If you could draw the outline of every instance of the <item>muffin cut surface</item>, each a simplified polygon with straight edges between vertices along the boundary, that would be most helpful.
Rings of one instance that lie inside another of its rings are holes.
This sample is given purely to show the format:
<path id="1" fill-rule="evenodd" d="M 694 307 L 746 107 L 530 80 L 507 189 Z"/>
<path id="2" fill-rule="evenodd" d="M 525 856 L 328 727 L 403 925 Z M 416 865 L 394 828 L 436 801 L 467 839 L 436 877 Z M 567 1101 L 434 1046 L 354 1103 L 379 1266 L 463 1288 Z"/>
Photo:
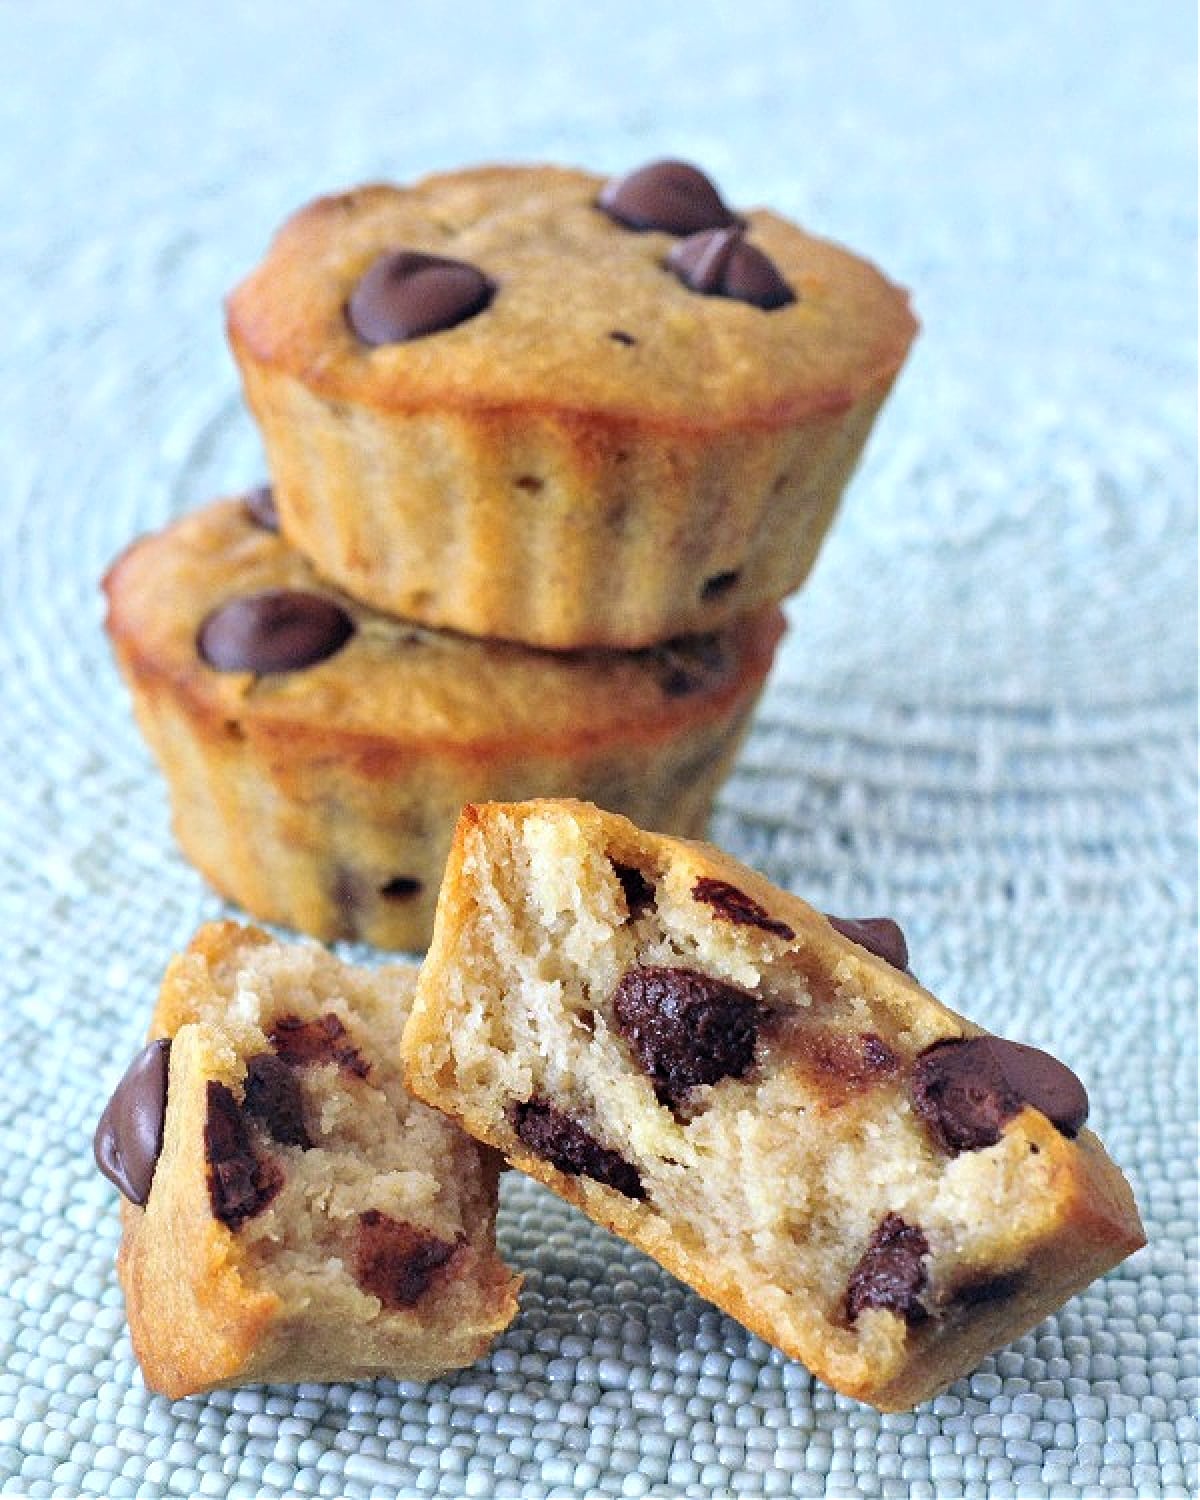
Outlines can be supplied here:
<path id="1" fill-rule="evenodd" d="M 930 1397 L 1144 1243 L 1130 1188 L 1082 1121 L 1087 1101 L 1075 1077 L 1044 1054 L 990 1037 L 936 1001 L 905 972 L 902 942 L 891 924 L 833 925 L 825 917 L 712 848 L 653 835 L 581 803 L 468 807 L 460 821 L 404 1047 L 409 1086 L 596 1219 L 624 1236 L 837 1389 L 890 1410 Z"/>
<path id="2" fill-rule="evenodd" d="M 497 1160 L 408 1093 L 398 1073 L 398 1048 L 416 970 L 399 964 L 373 972 L 351 968 L 314 945 L 284 946 L 255 930 L 222 923 L 207 925 L 168 969 L 151 1026 L 150 1063 L 158 1046 L 166 1061 L 165 1098 L 158 1098 L 161 1150 L 139 1161 L 137 1137 L 157 1107 L 144 1082 L 120 1086 L 97 1134 L 97 1159 L 115 1166 L 125 1200 L 119 1266 L 135 1352 L 150 1387 L 172 1397 L 237 1383 L 368 1378 L 425 1379 L 473 1363 L 515 1315 L 517 1282 L 494 1253 Z"/>

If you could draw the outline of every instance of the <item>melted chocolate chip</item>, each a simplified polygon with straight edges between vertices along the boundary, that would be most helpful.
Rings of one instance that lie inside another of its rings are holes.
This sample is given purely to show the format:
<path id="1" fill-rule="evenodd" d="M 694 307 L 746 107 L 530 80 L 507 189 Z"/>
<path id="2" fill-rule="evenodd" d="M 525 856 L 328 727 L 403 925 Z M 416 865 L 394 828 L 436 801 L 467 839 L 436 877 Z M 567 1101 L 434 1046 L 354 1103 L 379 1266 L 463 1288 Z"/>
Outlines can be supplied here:
<path id="1" fill-rule="evenodd" d="M 705 581 L 702 587 L 701 594 L 702 599 L 709 600 L 721 597 L 731 591 L 737 583 L 740 577 L 740 571 L 733 570 L 715 574 Z"/>
<path id="2" fill-rule="evenodd" d="M 129 1201 L 141 1207 L 147 1202 L 157 1161 L 161 1151 L 166 1107 L 170 1040 L 156 1040 L 147 1045 L 132 1062 L 117 1085 L 100 1118 L 94 1136 L 94 1156 L 99 1170 Z"/>
<path id="3" fill-rule="evenodd" d="M 827 919 L 834 929 L 853 942 L 879 957 L 900 971 L 908 972 L 908 950 L 904 933 L 897 923 L 890 918 L 880 917 L 852 919 L 840 918 L 827 914 Z"/>
<path id="4" fill-rule="evenodd" d="M 748 303 L 768 312 L 796 301 L 795 295 L 771 260 L 761 250 L 745 242 L 743 229 L 735 227 L 696 233 L 673 248 L 667 260 L 667 266 L 689 289 L 704 295 L 719 296 Z"/>
<path id="5" fill-rule="evenodd" d="M 683 1101 L 691 1088 L 745 1075 L 754 1064 L 756 1043 L 763 1012 L 753 995 L 706 974 L 687 969 L 649 966 L 628 970 L 612 995 L 615 1025 L 654 1084 L 659 1101 L 673 1108 Z"/>
<path id="6" fill-rule="evenodd" d="M 344 1072 L 364 1079 L 369 1073 L 369 1065 L 354 1045 L 345 1026 L 336 1014 L 328 1013 L 309 1021 L 293 1015 L 277 1017 L 268 1035 L 276 1052 L 287 1064 L 298 1066 L 334 1063 Z"/>
<path id="7" fill-rule="evenodd" d="M 645 656 L 657 673 L 662 692 L 667 698 L 678 698 L 705 689 L 726 667 L 725 651 L 719 638 L 713 634 L 679 638 L 648 649 Z"/>
<path id="8" fill-rule="evenodd" d="M 573 1118 L 546 1100 L 535 1097 L 521 1103 L 514 1103 L 509 1110 L 510 1122 L 518 1138 L 532 1152 L 566 1174 L 587 1176 L 633 1199 L 643 1199 L 645 1195 L 637 1169 L 615 1151 L 605 1147 Z"/>
<path id="9" fill-rule="evenodd" d="M 611 860 L 612 868 L 622 889 L 630 919 L 636 920 L 654 905 L 655 889 L 653 882 L 649 880 L 636 868 Z"/>
<path id="10" fill-rule="evenodd" d="M 1020 1271 L 1008 1274 L 993 1276 L 959 1285 L 954 1291 L 953 1300 L 962 1305 L 970 1307 L 1003 1301 L 1016 1294 L 1025 1279 Z"/>
<path id="11" fill-rule="evenodd" d="M 197 633 L 197 649 L 202 659 L 215 670 L 263 674 L 289 672 L 310 666 L 335 654 L 354 633 L 354 623 L 348 614 L 332 600 L 309 592 L 287 589 L 275 589 L 232 599 L 209 614 Z"/>
<path id="12" fill-rule="evenodd" d="M 427 1291 L 435 1274 L 453 1258 L 463 1242 L 447 1242 L 426 1231 L 372 1209 L 359 1214 L 354 1250 L 353 1271 L 355 1280 L 364 1291 L 377 1297 L 387 1310 L 415 1306 Z"/>
<path id="13" fill-rule="evenodd" d="M 735 924 L 754 926 L 790 942 L 795 936 L 794 930 L 783 921 L 772 918 L 762 906 L 729 882 L 701 876 L 692 888 L 692 898 L 712 907 L 718 916 Z"/>
<path id="14" fill-rule="evenodd" d="M 303 1093 L 299 1080 L 287 1063 L 272 1052 L 262 1052 L 247 1059 L 243 1108 L 246 1113 L 261 1121 L 273 1138 L 281 1144 L 300 1146 L 307 1149 L 312 1144 L 304 1122 Z"/>
<path id="15" fill-rule="evenodd" d="M 407 341 L 450 329 L 486 309 L 496 291 L 495 284 L 474 265 L 407 249 L 384 253 L 375 260 L 357 284 L 346 305 L 347 320 L 362 342 L 373 346 Z"/>
<path id="16" fill-rule="evenodd" d="M 927 1284 L 927 1272 L 922 1262 L 929 1253 L 929 1245 L 923 1231 L 907 1224 L 899 1215 L 888 1212 L 876 1228 L 863 1255 L 849 1277 L 845 1301 L 846 1316 L 853 1323 L 865 1308 L 881 1308 L 897 1314 L 910 1324 L 922 1321 L 927 1314 L 918 1297 Z"/>
<path id="17" fill-rule="evenodd" d="M 1080 1080 L 1060 1062 L 1038 1049 L 989 1035 L 937 1043 L 916 1060 L 910 1086 L 913 1107 L 940 1145 L 952 1153 L 986 1148 L 1000 1140 L 1004 1124 L 1027 1104 L 1039 1110 L 1066 1136 L 1075 1136 L 1088 1116 L 1088 1098 Z"/>
<path id="18" fill-rule="evenodd" d="M 245 1118 L 231 1090 L 224 1084 L 209 1080 L 206 1090 L 206 1116 L 203 1134 L 205 1159 L 208 1164 L 208 1190 L 213 1216 L 232 1230 L 237 1231 L 245 1221 L 263 1211 L 276 1196 L 283 1184 L 283 1174 L 276 1161 L 258 1156 L 246 1125 Z"/>
<path id="19" fill-rule="evenodd" d="M 263 485 L 250 490 L 244 497 L 243 503 L 245 510 L 252 521 L 264 529 L 277 533 L 280 528 L 278 515 L 275 503 L 273 488 L 269 485 Z"/>
<path id="20" fill-rule="evenodd" d="M 820 1104 L 830 1107 L 839 1106 L 855 1094 L 862 1093 L 894 1076 L 899 1068 L 899 1058 L 878 1035 L 871 1033 L 842 1033 L 806 1025 L 796 1029 L 785 1044 L 786 1054 L 797 1068 L 810 1077 L 821 1092 Z"/>
<path id="21" fill-rule="evenodd" d="M 638 230 L 659 230 L 674 234 L 691 234 L 699 230 L 719 228 L 737 223 L 737 218 L 724 203 L 712 181 L 696 167 L 678 160 L 659 160 L 607 183 L 598 197 L 598 206 L 621 225 Z"/>

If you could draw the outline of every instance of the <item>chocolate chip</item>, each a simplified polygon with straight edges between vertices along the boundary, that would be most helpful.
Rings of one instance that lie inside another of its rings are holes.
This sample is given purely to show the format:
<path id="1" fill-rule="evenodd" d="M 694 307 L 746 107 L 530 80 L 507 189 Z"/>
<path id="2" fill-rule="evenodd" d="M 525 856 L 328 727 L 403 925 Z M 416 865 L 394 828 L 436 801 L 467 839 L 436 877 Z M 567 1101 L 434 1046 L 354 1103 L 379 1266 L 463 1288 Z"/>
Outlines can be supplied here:
<path id="1" fill-rule="evenodd" d="M 711 906 L 718 916 L 735 924 L 754 926 L 787 940 L 795 938 L 794 930 L 785 922 L 771 917 L 763 907 L 735 886 L 722 880 L 700 877 L 692 888 L 692 895 L 695 900 Z"/>
<path id="2" fill-rule="evenodd" d="M 529 1150 L 566 1174 L 587 1176 L 633 1199 L 643 1199 L 645 1195 L 638 1171 L 617 1152 L 602 1145 L 573 1118 L 546 1100 L 535 1097 L 523 1102 L 514 1103 L 510 1108 L 509 1118 L 516 1135 Z"/>
<path id="3" fill-rule="evenodd" d="M 1004 1124 L 1027 1104 L 1039 1110 L 1066 1136 L 1074 1137 L 1088 1116 L 1088 1098 L 1080 1080 L 1064 1065 L 1038 1049 L 989 1035 L 937 1043 L 916 1060 L 910 1085 L 913 1107 L 940 1146 L 952 1153 L 986 1148 L 1000 1140 Z"/>
<path id="4" fill-rule="evenodd" d="M 379 888 L 379 894 L 389 901 L 402 901 L 410 899 L 420 893 L 422 889 L 422 882 L 414 877 L 398 876 L 388 881 Z"/>
<path id="5" fill-rule="evenodd" d="M 275 589 L 232 599 L 209 614 L 200 627 L 196 645 L 201 658 L 215 670 L 264 674 L 294 671 L 312 665 L 336 653 L 354 633 L 354 622 L 340 606 L 323 596 L 299 590 Z"/>
<path id="6" fill-rule="evenodd" d="M 261 1121 L 273 1138 L 281 1144 L 296 1145 L 308 1149 L 312 1143 L 305 1126 L 302 1088 L 294 1072 L 280 1057 L 269 1051 L 252 1055 L 247 1061 L 243 1107 L 246 1113 Z"/>
<path id="7" fill-rule="evenodd" d="M 246 1125 L 245 1118 L 231 1090 L 225 1084 L 210 1080 L 206 1089 L 206 1116 L 203 1134 L 205 1159 L 208 1164 L 208 1190 L 213 1216 L 232 1230 L 237 1231 L 246 1220 L 263 1211 L 276 1196 L 283 1184 L 283 1172 L 272 1159 L 259 1157 Z"/>
<path id="8" fill-rule="evenodd" d="M 354 1045 L 345 1026 L 336 1014 L 327 1013 L 318 1018 L 307 1021 L 291 1014 L 276 1018 L 269 1033 L 274 1050 L 285 1062 L 294 1066 L 315 1065 L 334 1063 L 343 1071 L 364 1079 L 369 1074 L 369 1065 Z"/>
<path id="9" fill-rule="evenodd" d="M 170 1040 L 156 1040 L 147 1045 L 132 1062 L 117 1085 L 98 1122 L 93 1143 L 96 1164 L 103 1175 L 131 1202 L 141 1207 L 147 1202 L 157 1161 L 161 1151 L 166 1105 Z"/>
<path id="10" fill-rule="evenodd" d="M 742 301 L 768 311 L 793 303 L 796 297 L 771 260 L 762 251 L 744 241 L 744 229 L 734 227 L 695 234 L 674 247 L 667 259 L 667 265 L 688 288 L 699 293 Z"/>
<path id="11" fill-rule="evenodd" d="M 617 222 L 635 230 L 659 230 L 674 234 L 684 234 L 736 224 L 738 219 L 724 203 L 712 181 L 696 167 L 678 160 L 661 160 L 646 165 L 622 177 L 610 180 L 601 191 L 597 201 L 599 207 Z"/>
<path id="12" fill-rule="evenodd" d="M 269 485 L 262 485 L 247 492 L 243 500 L 244 508 L 251 520 L 261 527 L 272 532 L 278 532 L 280 528 L 278 515 L 275 503 L 273 488 Z"/>
<path id="13" fill-rule="evenodd" d="M 712 634 L 678 638 L 648 649 L 643 655 L 657 674 L 662 692 L 667 698 L 678 698 L 705 689 L 726 667 L 725 651 L 719 638 Z"/>
<path id="14" fill-rule="evenodd" d="M 655 897 L 655 886 L 637 868 L 611 860 L 612 868 L 622 889 L 630 919 L 637 919 L 653 906 Z"/>
<path id="15" fill-rule="evenodd" d="M 612 997 L 616 1028 L 627 1041 L 639 1063 L 654 1083 L 657 1098 L 672 1108 L 681 1103 L 691 1088 L 745 1075 L 753 1065 L 762 1009 L 751 994 L 712 976 L 684 968 L 647 966 L 631 969 L 621 979 Z"/>
<path id="16" fill-rule="evenodd" d="M 360 339 L 371 346 L 407 341 L 455 327 L 487 308 L 495 292 L 495 284 L 474 265 L 407 249 L 384 253 L 375 260 L 357 284 L 346 305 L 347 320 Z"/>
<path id="17" fill-rule="evenodd" d="M 637 345 L 637 340 L 634 336 L 623 330 L 619 329 L 614 329 L 609 332 L 608 337 L 615 342 L 627 347 L 631 347 Z"/>
<path id="18" fill-rule="evenodd" d="M 701 597 L 707 600 L 720 597 L 730 592 L 737 583 L 740 576 L 739 571 L 733 570 L 716 574 L 705 581 L 701 591 Z"/>
<path id="19" fill-rule="evenodd" d="M 927 1284 L 927 1272 L 922 1262 L 929 1253 L 928 1241 L 921 1229 L 909 1225 L 897 1214 L 887 1213 L 876 1228 L 866 1249 L 850 1276 L 845 1299 L 846 1316 L 853 1323 L 865 1308 L 880 1308 L 896 1313 L 912 1325 L 928 1316 L 918 1297 Z"/>
<path id="20" fill-rule="evenodd" d="M 965 1306 L 978 1306 L 1006 1300 L 1019 1290 L 1024 1279 L 1021 1272 L 993 1276 L 959 1285 L 953 1292 L 953 1300 Z"/>
<path id="21" fill-rule="evenodd" d="M 884 917 L 849 919 L 827 915 L 827 919 L 833 928 L 851 941 L 871 952 L 902 972 L 908 972 L 908 949 L 903 931 L 894 920 Z"/>
<path id="22" fill-rule="evenodd" d="M 364 1291 L 377 1297 L 388 1310 L 414 1306 L 426 1292 L 436 1272 L 448 1263 L 457 1252 L 462 1242 L 449 1242 L 372 1208 L 359 1214 L 354 1251 L 353 1272 L 355 1280 Z"/>

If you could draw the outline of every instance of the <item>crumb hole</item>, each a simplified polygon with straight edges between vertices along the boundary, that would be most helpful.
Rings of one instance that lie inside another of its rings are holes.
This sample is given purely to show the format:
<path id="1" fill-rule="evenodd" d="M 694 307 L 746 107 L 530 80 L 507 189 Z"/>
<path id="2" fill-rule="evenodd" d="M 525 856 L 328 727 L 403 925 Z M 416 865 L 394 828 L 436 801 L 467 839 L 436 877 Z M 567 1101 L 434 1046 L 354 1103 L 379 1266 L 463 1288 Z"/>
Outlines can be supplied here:
<path id="1" fill-rule="evenodd" d="M 627 347 L 637 345 L 637 339 L 632 335 L 621 329 L 614 329 L 609 332 L 609 338 L 620 345 Z"/>
<path id="2" fill-rule="evenodd" d="M 422 882 L 416 878 L 404 876 L 397 876 L 387 882 L 379 888 L 379 894 L 389 900 L 403 900 L 410 899 L 418 894 L 422 888 Z"/>

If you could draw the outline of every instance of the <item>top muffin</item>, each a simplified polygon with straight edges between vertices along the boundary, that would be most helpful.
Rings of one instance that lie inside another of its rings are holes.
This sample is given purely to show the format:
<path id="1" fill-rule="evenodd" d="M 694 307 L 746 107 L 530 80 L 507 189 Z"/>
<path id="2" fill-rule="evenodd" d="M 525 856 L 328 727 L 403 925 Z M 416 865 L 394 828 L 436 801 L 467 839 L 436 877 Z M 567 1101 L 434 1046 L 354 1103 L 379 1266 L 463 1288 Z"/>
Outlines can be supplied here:
<path id="1" fill-rule="evenodd" d="M 228 333 L 264 436 L 284 530 L 328 576 L 371 603 L 426 622 L 553 646 L 641 644 L 714 625 L 785 594 L 802 580 L 876 412 L 916 332 L 906 296 L 865 261 L 767 211 L 731 209 L 702 174 L 679 163 L 659 163 L 615 182 L 563 167 L 483 167 L 433 176 L 409 188 L 377 184 L 312 202 L 282 227 L 265 260 L 228 299 Z"/>

